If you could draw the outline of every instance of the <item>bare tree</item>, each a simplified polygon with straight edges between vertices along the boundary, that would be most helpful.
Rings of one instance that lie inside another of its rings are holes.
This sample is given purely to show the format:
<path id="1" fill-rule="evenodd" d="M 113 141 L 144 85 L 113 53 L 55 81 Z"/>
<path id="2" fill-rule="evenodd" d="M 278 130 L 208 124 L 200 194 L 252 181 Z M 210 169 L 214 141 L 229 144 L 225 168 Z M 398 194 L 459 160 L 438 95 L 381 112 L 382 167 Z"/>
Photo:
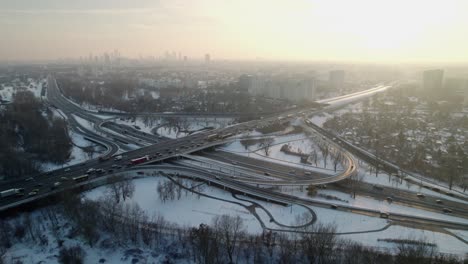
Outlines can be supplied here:
<path id="1" fill-rule="evenodd" d="M 238 249 L 238 243 L 245 234 L 245 230 L 242 219 L 238 215 L 234 217 L 226 215 L 216 216 L 213 220 L 213 225 L 216 231 L 219 235 L 221 246 L 222 244 L 227 254 L 229 259 L 229 263 L 235 263 L 237 259 Z"/>
<path id="2" fill-rule="evenodd" d="M 322 154 L 324 167 L 325 169 L 327 166 L 327 161 L 330 151 L 329 146 L 325 143 L 319 143 L 318 146 Z"/>
<path id="3" fill-rule="evenodd" d="M 336 226 L 332 225 L 325 225 L 321 223 L 315 223 L 315 224 L 307 226 L 301 236 L 301 241 L 302 249 L 305 255 L 308 259 L 310 263 L 316 263 L 321 264 L 330 263 L 334 255 L 335 248 L 337 243 L 336 230 Z"/>
<path id="4" fill-rule="evenodd" d="M 274 139 L 272 138 L 264 138 L 260 140 L 260 145 L 259 143 L 260 148 L 263 148 L 263 150 L 266 156 L 269 156 L 270 152 L 270 148 L 274 141 Z"/>

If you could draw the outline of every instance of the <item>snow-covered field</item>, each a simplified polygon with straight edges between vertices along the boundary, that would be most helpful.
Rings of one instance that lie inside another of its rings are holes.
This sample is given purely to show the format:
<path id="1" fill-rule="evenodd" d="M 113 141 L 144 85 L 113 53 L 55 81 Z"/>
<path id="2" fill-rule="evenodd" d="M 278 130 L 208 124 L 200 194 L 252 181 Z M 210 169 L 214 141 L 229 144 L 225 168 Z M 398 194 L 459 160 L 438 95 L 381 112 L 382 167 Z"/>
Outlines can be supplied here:
<path id="1" fill-rule="evenodd" d="M 327 158 L 326 167 L 324 167 L 324 159 L 318 147 L 314 142 L 313 139 L 301 133 L 301 134 L 286 135 L 282 136 L 277 136 L 273 138 L 273 142 L 269 150 L 268 156 L 265 155 L 264 148 L 259 145 L 259 143 L 246 147 L 241 144 L 240 140 L 236 140 L 226 145 L 219 148 L 221 150 L 252 158 L 264 160 L 302 169 L 306 168 L 310 170 L 314 170 L 326 173 L 333 173 L 333 160 L 329 155 Z M 307 153 L 309 154 L 315 151 L 317 155 L 317 166 L 314 164 L 305 164 L 300 162 L 300 157 L 298 156 L 287 154 L 281 151 L 281 147 L 286 144 L 289 145 L 291 150 L 300 153 Z M 342 170 L 342 166 L 338 164 L 337 171 Z"/>
<path id="2" fill-rule="evenodd" d="M 464 257 L 468 250 L 468 245 L 452 236 L 443 233 L 424 230 L 416 229 L 396 225 L 390 227 L 387 229 L 379 232 L 347 235 L 342 235 L 338 237 L 354 240 L 361 243 L 364 245 L 388 249 L 389 250 L 396 250 L 396 244 L 383 241 L 379 241 L 379 239 L 409 239 L 418 240 L 425 239 L 429 243 L 436 243 L 438 251 L 442 253 L 458 255 L 460 257 Z"/>
<path id="3" fill-rule="evenodd" d="M 232 122 L 232 119 L 226 118 L 217 118 L 215 119 L 208 119 L 203 121 L 199 120 L 186 120 L 182 121 L 178 126 L 173 126 L 165 123 L 164 121 L 161 123 L 166 124 L 157 128 L 156 133 L 164 137 L 170 138 L 174 139 L 184 137 L 190 134 L 205 128 L 217 128 L 224 127 L 228 125 Z"/>
<path id="4" fill-rule="evenodd" d="M 161 214 L 169 221 L 174 222 L 182 226 L 196 226 L 202 223 L 210 223 L 213 216 L 225 214 L 238 215 L 243 219 L 249 233 L 258 233 L 263 230 L 256 218 L 242 206 L 201 196 L 191 193 L 183 194 L 180 200 L 161 202 L 158 197 L 156 187 L 158 183 L 168 179 L 161 177 L 135 179 L 136 190 L 133 198 L 126 202 L 135 202 L 150 214 Z M 395 250 L 395 244 L 377 241 L 377 239 L 390 238 L 399 238 L 403 239 L 410 238 L 417 239 L 424 238 L 431 242 L 438 244 L 440 252 L 462 255 L 467 245 L 448 234 L 396 226 L 391 226 L 388 230 L 362 234 L 340 235 L 368 246 L 375 246 Z M 338 233 L 372 231 L 380 230 L 389 224 L 388 220 L 323 208 L 310 207 L 317 215 L 319 222 L 336 224 Z M 362 197 L 353 200 L 347 194 L 324 190 L 328 193 L 349 201 L 349 203 L 342 203 L 366 207 L 376 207 L 385 210 L 425 216 L 441 217 L 447 219 L 446 215 L 428 212 L 398 205 L 390 205 L 385 202 Z M 240 198 L 253 201 L 261 205 L 273 215 L 280 224 L 297 226 L 297 219 L 304 214 L 310 214 L 303 206 L 283 206 L 258 200 L 248 197 L 240 196 Z M 236 200 L 229 192 L 202 184 L 202 192 L 208 195 L 250 206 L 249 202 Z M 261 209 L 257 207 L 255 210 L 267 227 L 275 229 L 287 229 L 269 221 L 269 216 Z M 106 187 L 100 187 L 87 193 L 86 198 L 97 199 L 105 194 Z M 466 222 L 466 220 L 451 216 L 449 220 Z M 467 235 L 462 230 L 456 234 Z M 395 229 L 402 232 L 395 233 Z M 302 196 L 307 195 L 303 192 Z"/>
<path id="5" fill-rule="evenodd" d="M 117 118 L 113 121 L 119 124 L 124 124 L 130 126 L 138 126 L 140 129 L 142 131 L 153 134 L 158 134 L 164 137 L 175 139 L 176 138 L 180 138 L 188 135 L 189 133 L 185 131 L 193 132 L 206 128 L 210 127 L 215 128 L 223 127 L 231 123 L 233 119 L 227 118 L 209 118 L 203 119 L 199 118 L 195 119 L 180 119 L 177 121 L 173 121 L 178 124 L 169 125 L 167 118 L 159 117 L 138 117 L 136 118 Z M 179 131 L 179 128 L 184 131 Z"/>
<path id="6" fill-rule="evenodd" d="M 189 192 L 183 194 L 180 200 L 175 200 L 163 202 L 159 199 L 157 188 L 158 183 L 169 181 L 166 177 L 154 177 L 152 178 L 144 178 L 134 180 L 135 186 L 135 192 L 133 197 L 125 202 L 131 203 L 135 202 L 150 215 L 159 214 L 163 215 L 165 219 L 181 226 L 187 226 L 191 227 L 198 226 L 203 223 L 210 225 L 214 216 L 220 216 L 224 214 L 231 215 L 239 215 L 243 220 L 249 232 L 256 233 L 261 232 L 261 227 L 256 218 L 252 215 L 242 206 L 235 204 L 205 197 Z M 250 204 L 236 200 L 228 193 L 218 189 L 207 186 L 203 186 L 203 193 L 220 198 L 245 204 Z M 100 187 L 87 193 L 86 197 L 92 199 L 98 199 L 104 196 L 106 191 L 106 187 Z"/>

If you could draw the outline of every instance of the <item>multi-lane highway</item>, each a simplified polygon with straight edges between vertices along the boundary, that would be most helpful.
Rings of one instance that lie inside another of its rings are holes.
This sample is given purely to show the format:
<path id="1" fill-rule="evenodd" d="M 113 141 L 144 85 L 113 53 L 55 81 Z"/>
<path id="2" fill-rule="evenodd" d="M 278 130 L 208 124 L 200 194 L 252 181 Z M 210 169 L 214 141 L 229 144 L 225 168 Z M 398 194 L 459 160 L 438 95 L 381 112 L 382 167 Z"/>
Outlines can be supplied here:
<path id="1" fill-rule="evenodd" d="M 280 185 L 297 185 L 330 183 L 344 179 L 356 173 L 357 167 L 352 154 L 342 148 L 341 144 L 334 143 L 330 135 L 325 135 L 329 142 L 334 148 L 343 152 L 346 158 L 343 171 L 330 175 L 317 173 L 305 174 L 305 171 L 298 170 L 294 173 L 286 166 L 277 164 L 273 166 L 268 162 L 253 160 L 246 157 L 237 158 L 205 152 L 201 156 L 221 162 L 230 162 L 246 171 L 259 174 L 266 172 L 277 180 L 257 179 L 250 179 L 246 177 L 233 178 L 229 173 L 217 172 L 205 168 L 187 167 L 187 163 L 175 161 L 175 165 L 168 164 L 154 165 L 149 164 L 165 162 L 175 158 L 188 157 L 186 155 L 228 142 L 236 135 L 256 128 L 273 124 L 288 122 L 298 117 L 305 116 L 323 111 L 315 108 L 301 109 L 292 109 L 280 114 L 272 114 L 264 116 L 261 120 L 255 120 L 209 131 L 205 131 L 182 138 L 171 140 L 139 131 L 130 126 L 121 125 L 114 123 L 110 120 L 104 120 L 70 102 L 61 94 L 54 78 L 49 76 L 49 86 L 48 97 L 49 103 L 63 112 L 68 120 L 71 129 L 104 146 L 109 150 L 105 156 L 109 159 L 99 160 L 95 159 L 69 167 L 36 176 L 32 178 L 25 178 L 14 181 L 0 183 L 0 191 L 15 188 L 23 188 L 25 196 L 13 196 L 0 199 L 0 211 L 32 201 L 37 197 L 42 197 L 60 191 L 68 190 L 80 184 L 85 184 L 89 181 L 95 181 L 116 173 L 122 173 L 133 170 L 147 169 L 191 175 L 236 191 L 260 198 L 310 206 L 318 206 L 380 217 L 384 216 L 392 220 L 407 223 L 464 229 L 468 229 L 468 224 L 394 213 L 382 215 L 380 211 L 352 206 L 337 206 L 328 202 L 312 201 L 256 187 L 258 185 L 269 185 L 276 181 Z M 324 101 L 332 108 L 355 99 L 361 95 L 367 95 L 387 89 L 389 87 L 379 87 L 369 91 Z M 432 209 L 431 205 L 424 202 L 412 202 L 405 194 L 395 193 L 393 197 L 396 202 L 411 204 L 415 207 Z M 94 131 L 80 124 L 73 116 L 73 114 L 94 124 Z M 131 160 L 140 157 L 148 157 L 146 161 L 138 165 L 132 164 Z M 89 174 L 85 182 L 76 182 L 71 178 Z M 125 146 L 130 143 L 141 147 L 130 151 Z M 35 197 L 26 195 L 34 190 L 39 190 Z M 441 202 L 456 206 L 452 201 L 444 200 Z M 91 170 L 97 170 L 102 173 L 86 173 Z M 116 159 L 117 151 L 125 151 Z M 465 217 L 465 213 L 456 216 Z M 457 209 L 453 214 L 459 214 Z M 61 184 L 56 186 L 57 181 Z M 378 197 L 388 194 L 382 194 Z"/>
<path id="2" fill-rule="evenodd" d="M 288 122 L 300 113 L 315 111 L 317 109 L 294 109 L 286 111 L 281 116 L 275 115 L 266 116 L 261 120 L 254 120 L 209 131 L 205 131 L 174 140 L 162 140 L 155 136 L 148 142 L 148 135 L 136 132 L 127 126 L 111 125 L 107 128 L 115 129 L 117 133 L 127 133 L 131 130 L 132 137 L 117 136 L 115 132 L 103 130 L 101 119 L 85 111 L 78 106 L 68 101 L 61 93 L 54 78 L 49 75 L 48 80 L 48 98 L 51 104 L 60 109 L 67 117 L 71 127 L 94 141 L 99 142 L 108 148 L 108 160 L 92 160 L 66 168 L 39 175 L 28 181 L 24 178 L 0 184 L 0 190 L 16 188 L 23 188 L 26 194 L 34 190 L 39 193 L 50 192 L 52 187 L 56 182 L 86 174 L 91 169 L 102 170 L 102 174 L 113 173 L 117 170 L 123 170 L 132 166 L 131 159 L 148 156 L 148 160 L 141 165 L 148 164 L 176 157 L 225 143 L 227 138 L 259 127 L 279 123 Z M 122 143 L 127 141 L 136 144 L 140 144 L 141 148 L 123 153 L 118 161 L 110 157 L 126 145 Z M 74 119 L 73 114 L 96 124 L 95 128 L 99 133 L 89 130 Z M 348 177 L 355 172 L 356 167 L 350 158 L 347 170 L 339 175 L 339 180 Z M 0 205 L 6 205 L 13 200 L 28 200 L 26 195 L 0 200 Z M 311 184 L 307 181 L 299 181 L 294 184 Z M 131 137 L 143 140 L 140 142 L 131 141 Z M 102 134 L 109 135 L 112 139 L 100 135 Z M 144 140 L 151 145 L 143 144 Z"/>

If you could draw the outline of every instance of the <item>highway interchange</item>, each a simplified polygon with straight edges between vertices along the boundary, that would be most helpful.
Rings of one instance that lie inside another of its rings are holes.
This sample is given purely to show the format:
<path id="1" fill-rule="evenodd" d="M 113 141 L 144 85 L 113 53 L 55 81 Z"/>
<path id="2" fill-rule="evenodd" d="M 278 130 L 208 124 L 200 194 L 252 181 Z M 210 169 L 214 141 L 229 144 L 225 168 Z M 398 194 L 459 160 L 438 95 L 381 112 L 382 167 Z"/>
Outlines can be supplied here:
<path id="1" fill-rule="evenodd" d="M 102 174 L 89 174 L 89 182 L 106 182 L 101 180 L 112 174 L 138 170 L 151 170 L 194 177 L 239 192 L 263 199 L 291 204 L 322 207 L 385 218 L 402 223 L 468 230 L 468 224 L 395 213 L 381 215 L 381 211 L 341 205 L 337 208 L 333 203 L 312 201 L 269 190 L 261 187 L 276 185 L 318 185 L 341 181 L 355 174 L 358 168 L 355 155 L 361 159 L 363 154 L 359 153 L 344 141 L 303 121 L 303 129 L 319 134 L 335 149 L 342 152 L 346 160 L 343 164 L 344 170 L 330 175 L 322 174 L 312 171 L 308 174 L 300 170 L 291 174 L 292 168 L 288 166 L 231 154 L 208 151 L 214 147 L 234 140 L 233 136 L 243 134 L 256 128 L 277 123 L 284 123 L 299 118 L 304 119 L 325 109 L 312 108 L 292 109 L 280 114 L 264 115 L 261 119 L 240 123 L 217 129 L 197 133 L 176 139 L 169 139 L 156 135 L 145 133 L 130 126 L 115 123 L 110 119 L 103 119 L 71 102 L 63 96 L 54 78 L 51 74 L 48 79 L 47 101 L 50 106 L 60 110 L 74 132 L 84 135 L 88 139 L 107 148 L 102 159 L 93 159 L 79 164 L 34 176 L 0 183 L 0 191 L 15 188 L 24 188 L 26 195 L 1 198 L 0 203 L 0 212 L 50 195 L 86 184 L 87 182 L 77 183 L 70 179 L 86 174 L 90 169 L 103 170 Z M 442 198 L 427 196 L 424 200 L 414 199 L 414 194 L 385 187 L 385 191 L 377 191 L 371 187 L 364 185 L 357 191 L 381 199 L 391 197 L 394 202 L 439 213 L 446 205 L 453 209 L 453 216 L 468 218 L 468 204 Z M 231 163 L 230 168 L 237 167 L 238 175 L 233 177 L 232 172 L 192 166 L 187 160 L 211 162 L 213 167 L 221 167 Z M 142 164 L 132 165 L 130 160 L 148 155 L 150 159 Z M 319 101 L 324 104 L 330 103 L 333 108 L 333 103 L 342 99 L 353 98 L 359 95 L 355 94 L 351 96 Z M 93 129 L 78 122 L 75 116 L 94 124 Z M 28 192 L 39 188 L 39 193 L 34 196 L 27 196 Z M 61 182 L 60 188 L 55 189 L 50 188 L 57 182 Z M 467 201 L 468 197 L 456 194 L 457 198 Z M 140 148 L 133 150 L 128 147 L 129 143 Z M 454 196 L 453 192 L 444 190 L 449 196 Z M 118 155 L 122 156 L 120 160 L 113 159 Z M 436 200 L 441 200 L 443 205 L 435 203 Z M 249 177 L 256 174 L 263 177 Z M 266 172 L 269 177 L 264 177 Z M 442 191 L 443 187 L 438 187 Z"/>

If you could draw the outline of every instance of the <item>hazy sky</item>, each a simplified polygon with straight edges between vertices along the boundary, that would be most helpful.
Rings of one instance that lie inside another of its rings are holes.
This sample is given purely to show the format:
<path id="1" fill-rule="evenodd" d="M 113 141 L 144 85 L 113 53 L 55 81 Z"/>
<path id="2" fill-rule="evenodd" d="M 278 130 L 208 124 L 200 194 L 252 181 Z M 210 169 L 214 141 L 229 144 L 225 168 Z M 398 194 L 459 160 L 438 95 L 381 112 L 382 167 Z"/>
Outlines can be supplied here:
<path id="1" fill-rule="evenodd" d="M 82 0 L 0 0 L 0 60 L 47 59 L 51 58 L 87 56 L 90 52 L 94 54 L 118 49 L 126 56 L 150 55 L 159 56 L 166 50 L 181 52 L 190 57 L 201 58 L 204 53 L 210 53 L 213 58 L 238 59 L 253 59 L 260 57 L 265 59 L 367 61 L 446 61 L 468 62 L 468 0 L 288 0 Z"/>

